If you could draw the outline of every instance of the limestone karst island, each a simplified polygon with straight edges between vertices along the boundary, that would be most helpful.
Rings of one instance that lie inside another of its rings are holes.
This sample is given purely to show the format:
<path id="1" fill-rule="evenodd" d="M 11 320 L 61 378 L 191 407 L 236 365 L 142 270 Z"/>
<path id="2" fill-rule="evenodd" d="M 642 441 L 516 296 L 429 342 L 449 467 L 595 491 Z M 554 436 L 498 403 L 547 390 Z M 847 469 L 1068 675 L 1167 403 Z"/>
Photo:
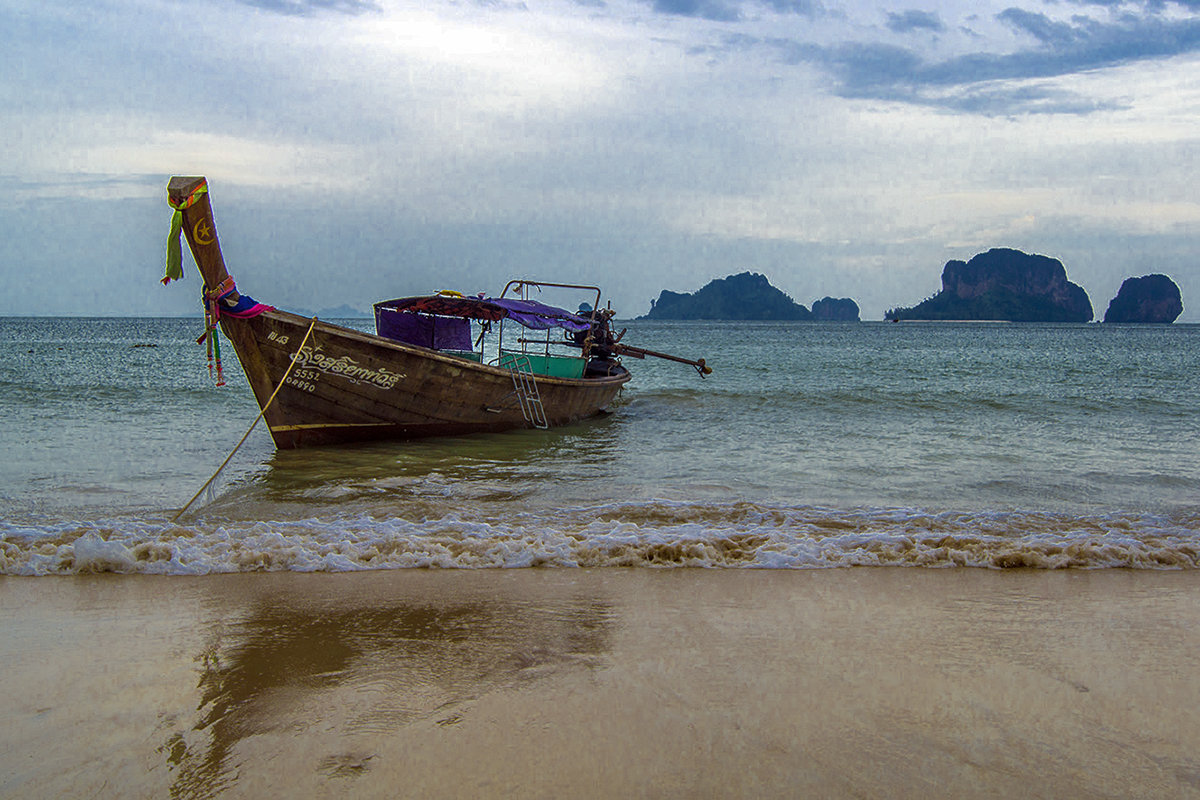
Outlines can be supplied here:
<path id="1" fill-rule="evenodd" d="M 1127 278 L 1123 283 L 1117 295 L 1110 303 L 1103 319 L 1107 323 L 1172 323 L 1182 312 L 1183 308 L 1180 288 L 1167 276 L 1159 273 L 1144 276 Z"/>
<path id="2" fill-rule="evenodd" d="M 1068 280 L 1065 268 L 1059 260 L 1045 256 L 1028 254 L 1012 249 L 997 248 L 975 256 L 967 262 L 952 259 L 943 267 L 941 291 L 910 308 L 893 308 L 884 315 L 891 320 L 991 320 L 1034 322 L 1090 322 L 1093 317 L 1093 308 L 1086 292 L 1082 287 Z"/>
<path id="3" fill-rule="evenodd" d="M 941 290 L 914 306 L 891 308 L 884 318 L 893 321 L 986 321 L 1088 323 L 1095 317 L 1092 302 L 1083 287 L 1069 280 L 1063 263 L 1057 259 L 1008 248 L 993 248 L 966 261 L 952 260 L 943 265 Z M 770 284 L 766 276 L 748 271 L 712 281 L 692 294 L 663 290 L 642 319 L 663 320 L 860 321 L 860 308 L 853 299 L 827 297 L 814 301 L 811 310 Z M 1172 323 L 1183 311 L 1181 290 L 1169 276 L 1158 274 L 1127 278 L 1102 318 L 1105 323 Z"/>
<path id="4" fill-rule="evenodd" d="M 1065 268 L 1059 260 L 1042 255 L 1032 255 L 1014 249 L 994 248 L 967 261 L 951 260 L 942 268 L 942 290 L 913 307 L 890 309 L 885 316 L 892 320 L 955 320 L 1037 322 L 1091 322 L 1094 316 L 1091 302 L 1083 287 L 1068 280 Z M 1126 280 L 1104 316 L 1104 322 L 1145 323 L 1172 323 L 1183 310 L 1180 289 L 1166 275 L 1150 275 Z"/>
<path id="5" fill-rule="evenodd" d="M 744 320 L 781 321 L 859 321 L 859 307 L 853 299 L 825 297 L 814 302 L 811 311 L 803 305 L 796 303 L 786 294 L 770 284 L 765 275 L 747 272 L 720 279 L 715 279 L 694 293 L 678 293 L 664 289 L 657 300 L 651 300 L 651 311 L 640 319 L 657 320 Z"/>

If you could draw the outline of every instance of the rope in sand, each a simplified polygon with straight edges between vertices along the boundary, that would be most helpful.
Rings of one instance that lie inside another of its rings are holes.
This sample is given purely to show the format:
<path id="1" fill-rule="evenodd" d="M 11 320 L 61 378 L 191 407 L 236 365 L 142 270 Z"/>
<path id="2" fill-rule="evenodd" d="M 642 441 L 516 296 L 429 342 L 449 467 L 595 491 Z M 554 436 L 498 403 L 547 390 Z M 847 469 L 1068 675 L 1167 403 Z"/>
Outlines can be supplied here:
<path id="1" fill-rule="evenodd" d="M 310 336 L 317 322 L 317 317 L 313 317 L 302 341 L 278 384 L 268 400 L 262 407 L 259 413 L 241 439 L 214 473 L 179 512 L 171 519 L 171 523 L 176 522 L 190 507 L 211 485 L 221 473 L 263 417 L 287 379 Z"/>

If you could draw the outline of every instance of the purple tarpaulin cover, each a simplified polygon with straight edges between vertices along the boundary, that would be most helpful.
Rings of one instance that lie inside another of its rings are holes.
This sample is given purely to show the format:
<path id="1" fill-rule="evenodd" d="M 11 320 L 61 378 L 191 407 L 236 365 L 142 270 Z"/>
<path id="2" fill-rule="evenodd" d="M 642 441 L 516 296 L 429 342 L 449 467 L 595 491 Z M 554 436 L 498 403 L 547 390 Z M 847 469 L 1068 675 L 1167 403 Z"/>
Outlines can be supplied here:
<path id="1" fill-rule="evenodd" d="M 543 330 L 553 327 L 562 328 L 569 331 L 586 331 L 590 326 L 589 319 L 564 310 L 534 301 L 511 298 L 492 298 L 429 296 L 386 301 L 375 305 L 378 320 L 382 311 L 418 312 L 446 317 L 457 317 L 492 321 L 509 318 L 528 328 Z"/>
<path id="2" fill-rule="evenodd" d="M 508 317 L 529 328 L 542 330 L 554 327 L 559 327 L 571 331 L 586 331 L 590 326 L 590 320 L 562 309 L 543 304 L 536 301 L 507 298 L 487 298 L 486 302 L 506 309 Z"/>
<path id="3" fill-rule="evenodd" d="M 401 342 L 441 350 L 471 351 L 472 347 L 470 323 L 467 318 L 436 316 L 406 311 L 376 310 L 376 326 L 378 335 Z"/>

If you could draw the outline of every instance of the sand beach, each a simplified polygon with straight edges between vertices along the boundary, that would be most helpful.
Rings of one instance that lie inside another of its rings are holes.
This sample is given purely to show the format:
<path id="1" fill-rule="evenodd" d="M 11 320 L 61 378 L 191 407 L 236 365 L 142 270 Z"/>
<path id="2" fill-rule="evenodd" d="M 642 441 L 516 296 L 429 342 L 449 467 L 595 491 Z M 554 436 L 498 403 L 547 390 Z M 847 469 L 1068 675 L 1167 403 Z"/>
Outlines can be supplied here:
<path id="1" fill-rule="evenodd" d="M 1195 572 L 864 568 L 799 571 L 656 569 L 403 570 L 344 574 L 259 573 L 195 577 L 106 575 L 0 580 L 5 623 L 0 648 L 6 675 L 0 743 L 0 795 L 7 797 L 431 797 L 1200 797 L 1200 670 L 1200 576 Z"/>

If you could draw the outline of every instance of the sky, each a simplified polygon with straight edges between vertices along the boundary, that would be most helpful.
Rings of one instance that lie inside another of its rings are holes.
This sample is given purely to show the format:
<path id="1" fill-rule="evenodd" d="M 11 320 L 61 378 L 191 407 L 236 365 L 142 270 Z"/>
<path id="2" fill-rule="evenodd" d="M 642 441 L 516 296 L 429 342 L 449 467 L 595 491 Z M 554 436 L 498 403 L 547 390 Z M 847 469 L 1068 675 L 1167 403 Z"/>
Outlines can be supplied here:
<path id="1" fill-rule="evenodd" d="M 297 0 L 0 0 L 0 315 L 199 315 L 200 282 L 186 255 L 184 282 L 160 285 L 170 213 L 164 191 L 171 175 L 206 175 L 226 263 L 244 293 L 281 308 L 324 309 L 446 289 L 497 293 L 511 277 L 600 284 L 622 319 L 644 314 L 661 290 L 694 291 L 716 277 L 756 271 L 805 306 L 824 296 L 853 298 L 867 320 L 935 294 L 944 263 L 1002 246 L 1055 257 L 1088 293 L 1098 319 L 1126 277 L 1165 272 L 1181 286 L 1185 322 L 1200 322 L 1200 0 L 912 0 L 871 4 L 850 0 Z"/>

